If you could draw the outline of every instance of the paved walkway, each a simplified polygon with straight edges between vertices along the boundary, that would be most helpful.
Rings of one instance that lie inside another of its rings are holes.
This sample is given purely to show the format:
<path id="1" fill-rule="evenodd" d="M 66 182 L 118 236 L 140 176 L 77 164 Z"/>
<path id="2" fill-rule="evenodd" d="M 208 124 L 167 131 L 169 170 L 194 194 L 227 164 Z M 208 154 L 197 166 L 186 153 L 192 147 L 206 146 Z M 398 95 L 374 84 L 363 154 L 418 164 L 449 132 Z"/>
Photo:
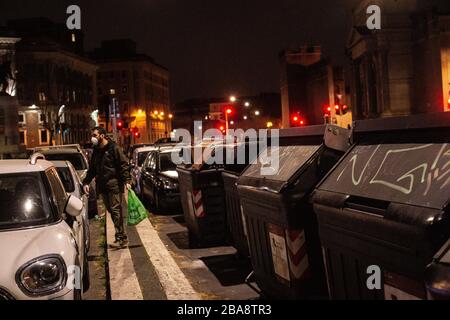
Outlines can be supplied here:
<path id="1" fill-rule="evenodd" d="M 164 299 L 175 300 L 198 300 L 200 297 L 193 288 L 184 274 L 180 269 L 153 227 L 149 220 L 145 220 L 135 227 L 128 227 L 128 233 L 130 241 L 129 249 L 117 249 L 112 246 L 114 241 L 114 227 L 109 214 L 107 214 L 107 236 L 109 269 L 111 296 L 112 300 L 160 300 Z"/>

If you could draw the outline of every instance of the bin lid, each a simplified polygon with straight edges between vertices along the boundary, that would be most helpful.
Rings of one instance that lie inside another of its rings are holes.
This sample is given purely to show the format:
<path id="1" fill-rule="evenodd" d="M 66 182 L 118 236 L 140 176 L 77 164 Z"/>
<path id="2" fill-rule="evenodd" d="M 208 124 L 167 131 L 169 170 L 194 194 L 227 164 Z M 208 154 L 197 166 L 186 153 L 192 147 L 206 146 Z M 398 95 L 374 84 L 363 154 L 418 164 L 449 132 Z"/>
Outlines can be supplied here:
<path id="1" fill-rule="evenodd" d="M 256 187 L 270 191 L 279 193 L 289 183 L 296 173 L 300 171 L 319 150 L 322 145 L 295 145 L 293 146 L 272 146 L 267 148 L 263 153 L 268 155 L 266 160 L 261 155 L 256 159 L 252 163 L 244 172 L 238 181 L 238 185 L 247 185 Z M 276 170 L 276 165 L 272 160 L 277 158 L 279 159 L 278 166 L 278 170 Z M 263 168 L 270 168 L 271 166 L 273 170 L 269 170 L 269 174 L 263 172 Z"/>
<path id="2" fill-rule="evenodd" d="M 383 143 L 368 143 L 355 145 L 321 184 L 318 189 L 337 193 L 378 200 L 443 210 L 449 204 L 450 196 L 450 143 Z"/>
<path id="3" fill-rule="evenodd" d="M 218 142 L 215 144 L 210 144 L 206 146 L 185 147 L 183 151 L 184 152 L 189 149 L 191 153 L 191 163 L 179 165 L 179 167 L 189 170 L 195 170 L 199 171 L 215 169 L 222 169 L 240 174 L 258 155 L 258 144 L 255 140 L 250 142 L 244 142 L 229 144 Z"/>

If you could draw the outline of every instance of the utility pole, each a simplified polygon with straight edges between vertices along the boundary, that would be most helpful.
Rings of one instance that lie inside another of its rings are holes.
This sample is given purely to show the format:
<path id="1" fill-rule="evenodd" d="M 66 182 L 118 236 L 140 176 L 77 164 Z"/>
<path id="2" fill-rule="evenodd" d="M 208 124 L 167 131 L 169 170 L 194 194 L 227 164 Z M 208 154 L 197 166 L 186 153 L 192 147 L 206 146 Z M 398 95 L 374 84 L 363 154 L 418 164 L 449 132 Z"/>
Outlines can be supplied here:
<path id="1" fill-rule="evenodd" d="M 110 114 L 112 118 L 113 136 L 114 141 L 117 142 L 118 142 L 117 122 L 117 115 L 118 103 L 116 98 L 114 97 L 112 97 L 110 107 Z"/>

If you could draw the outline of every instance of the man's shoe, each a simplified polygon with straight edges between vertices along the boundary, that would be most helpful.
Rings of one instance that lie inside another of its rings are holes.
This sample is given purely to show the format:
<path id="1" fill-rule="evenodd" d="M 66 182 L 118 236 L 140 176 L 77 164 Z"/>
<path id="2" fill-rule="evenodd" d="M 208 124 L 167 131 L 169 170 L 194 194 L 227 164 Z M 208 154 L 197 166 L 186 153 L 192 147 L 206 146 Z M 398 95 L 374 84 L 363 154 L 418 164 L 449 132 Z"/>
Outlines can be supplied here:
<path id="1" fill-rule="evenodd" d="M 119 241 L 119 247 L 122 249 L 127 248 L 129 245 L 129 241 L 125 239 L 126 240 L 123 240 Z"/>

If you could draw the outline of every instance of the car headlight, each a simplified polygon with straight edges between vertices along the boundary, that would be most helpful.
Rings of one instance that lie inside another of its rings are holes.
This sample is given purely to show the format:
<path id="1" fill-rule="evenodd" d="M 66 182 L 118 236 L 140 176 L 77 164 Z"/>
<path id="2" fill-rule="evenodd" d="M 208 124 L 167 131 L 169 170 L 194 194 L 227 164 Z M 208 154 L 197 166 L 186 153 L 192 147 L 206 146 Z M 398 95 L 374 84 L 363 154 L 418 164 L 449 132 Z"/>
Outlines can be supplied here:
<path id="1" fill-rule="evenodd" d="M 62 257 L 55 255 L 48 255 L 32 260 L 21 267 L 16 274 L 16 281 L 18 285 L 25 294 L 29 296 L 43 296 L 52 294 L 62 290 L 65 287 L 67 279 L 67 273 L 66 266 Z"/>

